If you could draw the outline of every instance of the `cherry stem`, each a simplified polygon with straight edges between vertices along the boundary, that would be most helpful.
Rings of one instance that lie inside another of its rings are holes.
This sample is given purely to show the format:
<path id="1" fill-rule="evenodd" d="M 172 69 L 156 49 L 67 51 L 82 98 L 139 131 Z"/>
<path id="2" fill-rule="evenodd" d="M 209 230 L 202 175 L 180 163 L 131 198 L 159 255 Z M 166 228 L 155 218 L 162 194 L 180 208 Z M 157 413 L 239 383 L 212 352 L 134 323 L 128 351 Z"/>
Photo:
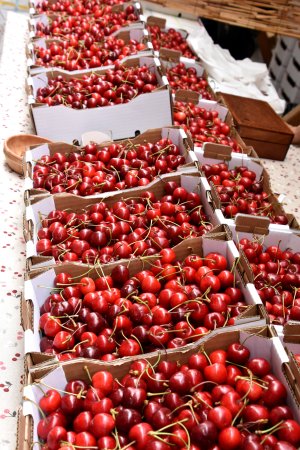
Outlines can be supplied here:
<path id="1" fill-rule="evenodd" d="M 87 366 L 84 366 L 84 369 L 87 374 L 88 377 L 90 382 L 92 383 L 92 378 L 89 370 Z"/>
<path id="2" fill-rule="evenodd" d="M 42 409 L 37 402 L 36 402 L 32 400 L 28 397 L 24 396 L 23 399 L 25 401 L 27 401 L 34 404 L 38 409 L 44 420 L 45 418 L 46 420 L 46 415 Z"/>
<path id="3" fill-rule="evenodd" d="M 255 433 L 258 434 L 262 435 L 263 434 L 267 434 L 276 432 L 280 429 L 286 428 L 285 427 L 284 420 L 279 421 L 277 424 L 270 428 L 265 430 L 256 430 Z"/>

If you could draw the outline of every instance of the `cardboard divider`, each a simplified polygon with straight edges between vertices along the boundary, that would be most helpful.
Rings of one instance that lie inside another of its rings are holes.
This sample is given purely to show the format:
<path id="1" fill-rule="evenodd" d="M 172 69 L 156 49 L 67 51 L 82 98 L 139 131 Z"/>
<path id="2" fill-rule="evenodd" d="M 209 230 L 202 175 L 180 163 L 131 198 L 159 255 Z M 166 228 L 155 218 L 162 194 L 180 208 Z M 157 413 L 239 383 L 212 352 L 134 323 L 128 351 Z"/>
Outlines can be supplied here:
<path id="1" fill-rule="evenodd" d="M 166 27 L 166 19 L 160 18 L 161 17 L 152 16 L 148 16 L 147 21 L 147 25 L 152 26 L 157 26 L 162 29 L 165 29 Z M 187 37 L 187 33 L 186 31 L 186 35 Z"/>
<path id="2" fill-rule="evenodd" d="M 181 155 L 185 157 L 186 164 L 178 168 L 179 171 L 196 168 L 196 163 L 197 159 L 193 151 L 193 142 L 189 133 L 186 134 L 179 126 L 169 126 L 167 127 L 152 129 L 148 130 L 134 138 L 117 141 L 118 144 L 123 145 L 137 146 L 146 142 L 154 143 L 163 138 L 168 137 L 179 149 Z M 35 146 L 26 152 L 24 158 L 24 163 L 26 166 L 24 170 L 25 176 L 25 190 L 24 197 L 25 205 L 29 205 L 32 200 L 37 200 L 50 194 L 44 189 L 34 189 L 33 184 L 32 175 L 36 161 L 44 155 L 48 155 L 52 156 L 58 152 L 67 155 L 73 152 L 81 151 L 80 147 L 62 142 L 55 142 L 48 145 Z M 97 148 L 100 149 L 117 142 L 111 141 L 98 144 Z M 134 188 L 118 191 L 121 192 L 134 192 Z M 112 193 L 105 193 L 98 195 L 106 196 Z M 161 175 L 159 178 L 164 179 L 165 175 Z M 155 180 L 148 185 L 150 188 Z M 91 198 L 96 197 L 91 195 Z"/>
<path id="3" fill-rule="evenodd" d="M 32 199 L 30 205 L 26 207 L 24 226 L 24 238 L 27 239 L 26 248 L 27 266 L 29 271 L 47 265 L 51 265 L 55 264 L 55 260 L 51 257 L 38 255 L 36 251 L 37 235 L 38 231 L 41 227 L 41 217 L 44 217 L 54 210 L 62 210 L 67 209 L 73 212 L 81 212 L 89 209 L 91 205 L 101 202 L 105 202 L 109 207 L 118 201 L 125 200 L 134 196 L 137 198 L 150 189 L 155 195 L 158 200 L 165 195 L 164 190 L 164 184 L 169 181 L 174 181 L 186 188 L 188 192 L 197 192 L 200 196 L 202 205 L 205 213 L 212 224 L 216 225 L 212 207 L 207 200 L 205 188 L 203 186 L 203 181 L 195 167 L 189 171 L 183 172 L 176 172 L 172 174 L 166 174 L 160 179 L 156 180 L 144 187 L 134 189 L 118 193 L 114 193 L 101 197 L 80 197 L 69 194 L 58 194 L 41 199 L 37 198 Z"/>
<path id="4" fill-rule="evenodd" d="M 270 219 L 267 217 L 251 216 L 244 214 L 238 214 L 235 220 L 235 230 L 237 233 L 242 232 L 254 234 L 267 235 L 269 232 Z"/>
<path id="5" fill-rule="evenodd" d="M 101 131 L 111 136 L 113 140 L 134 137 L 150 128 L 154 128 L 172 125 L 172 100 L 167 79 L 162 73 L 159 59 L 151 55 L 139 57 L 134 55 L 121 60 L 124 67 L 133 67 L 146 65 L 150 71 L 156 75 L 158 83 L 158 87 L 149 93 L 143 93 L 137 96 L 127 103 L 87 109 L 75 109 L 61 105 L 52 106 L 36 103 L 37 90 L 48 85 L 48 80 L 60 75 L 65 79 L 70 79 L 75 76 L 71 73 L 64 73 L 58 69 L 33 75 L 27 79 L 29 97 L 28 100 L 36 129 L 37 134 L 47 137 L 52 140 L 61 140 L 71 143 L 76 139 L 80 140 L 82 134 L 88 131 Z M 76 73 L 76 78 L 81 78 L 95 72 L 94 70 Z M 108 70 L 109 66 L 96 71 L 97 75 L 102 75 Z"/>
<path id="6" fill-rule="evenodd" d="M 162 47 L 159 51 L 159 56 L 160 60 L 161 60 L 174 63 L 177 64 L 179 63 L 181 58 L 182 58 L 181 53 L 180 51 L 166 48 Z"/>
<path id="7" fill-rule="evenodd" d="M 25 344 L 25 350 L 28 366 L 31 367 L 42 363 L 47 364 L 55 362 L 53 355 L 47 355 L 39 351 L 40 336 L 39 331 L 40 308 L 54 285 L 54 278 L 59 273 L 66 272 L 71 274 L 73 278 L 78 279 L 83 276 L 88 276 L 94 279 L 111 273 L 112 269 L 121 264 L 127 265 L 131 276 L 142 270 L 150 268 L 157 256 L 141 257 L 130 260 L 121 260 L 105 265 L 93 267 L 74 263 L 65 263 L 28 273 L 25 283 L 24 296 L 21 309 L 22 313 L 22 324 L 24 328 Z M 239 253 L 228 235 L 225 227 L 220 227 L 199 238 L 187 238 L 173 248 L 177 260 L 182 261 L 189 255 L 194 254 L 204 256 L 211 252 L 217 252 L 226 257 L 229 268 L 235 267 L 239 257 Z M 245 284 L 238 270 L 233 269 L 236 283 L 242 291 L 247 306 L 243 312 L 235 318 L 235 325 L 242 327 L 252 325 L 257 326 L 266 324 L 267 317 L 258 295 L 250 284 Z M 145 357 L 145 355 L 138 355 L 137 357 Z"/>
<path id="8" fill-rule="evenodd" d="M 143 43 L 147 46 L 144 50 L 137 52 L 137 55 L 146 55 L 153 52 L 153 47 L 149 37 L 149 32 L 145 29 L 144 24 L 140 24 L 133 28 L 129 26 L 121 28 L 111 35 L 104 38 L 103 42 L 99 42 L 101 48 L 107 39 L 113 38 L 124 40 L 125 44 L 129 44 L 129 40 L 133 39 L 140 43 Z M 48 49 L 52 43 L 62 44 L 65 40 L 63 37 L 59 38 L 54 37 L 50 38 L 33 38 L 26 48 L 28 70 L 30 74 L 36 74 L 36 73 L 52 71 L 54 67 L 60 67 L 59 65 L 49 66 L 38 65 L 36 62 L 35 48 L 40 47 Z M 70 72 L 74 75 L 81 72 L 87 72 L 91 69 L 83 69 L 81 70 L 75 70 Z M 71 73 L 61 66 L 62 73 Z M 98 68 L 105 67 L 111 67 L 106 65 L 103 65 Z"/>
<path id="9" fill-rule="evenodd" d="M 185 364 L 190 356 L 198 352 L 204 352 L 209 355 L 212 351 L 220 349 L 226 350 L 230 344 L 237 342 L 244 343 L 250 350 L 251 358 L 260 357 L 267 359 L 270 363 L 274 375 L 283 383 L 287 390 L 287 403 L 292 409 L 295 420 L 300 420 L 299 404 L 285 374 L 285 369 L 288 365 L 288 359 L 283 347 L 273 328 L 265 326 L 266 327 L 249 327 L 242 330 L 233 329 L 228 331 L 216 330 L 187 349 L 170 351 L 168 354 L 161 352 L 147 356 L 147 360 L 153 365 L 157 362 L 159 356 L 161 360 L 175 361 L 179 364 Z M 38 403 L 42 395 L 41 391 L 35 383 L 42 383 L 57 389 L 63 389 L 69 380 L 81 379 L 90 384 L 87 370 L 92 377 L 99 370 L 109 370 L 115 379 L 121 378 L 129 372 L 132 360 L 128 359 L 121 364 L 120 362 L 109 366 L 106 363 L 80 360 L 67 362 L 62 366 L 50 366 L 32 371 L 29 378 L 32 384 L 24 388 L 24 395 L 34 402 Z M 23 409 L 19 416 L 19 429 L 18 450 L 36 449 L 35 443 L 37 439 L 37 424 L 41 417 L 39 412 L 32 402 L 23 400 Z"/>

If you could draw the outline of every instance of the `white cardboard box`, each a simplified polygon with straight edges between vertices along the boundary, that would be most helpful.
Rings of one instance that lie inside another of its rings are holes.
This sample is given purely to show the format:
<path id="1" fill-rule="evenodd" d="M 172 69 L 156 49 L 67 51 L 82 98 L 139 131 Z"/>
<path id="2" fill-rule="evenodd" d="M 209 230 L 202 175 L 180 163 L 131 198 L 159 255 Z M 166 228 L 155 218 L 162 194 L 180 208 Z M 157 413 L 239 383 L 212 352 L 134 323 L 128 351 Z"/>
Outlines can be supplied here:
<path id="1" fill-rule="evenodd" d="M 160 63 L 157 58 L 150 56 L 137 57 L 133 56 L 122 60 L 132 64 L 147 65 L 157 76 L 159 87 L 150 93 L 139 95 L 128 103 L 104 107 L 81 110 L 77 110 L 61 105 L 50 107 L 44 104 L 35 103 L 37 88 L 48 86 L 48 77 L 60 74 L 59 70 L 34 75 L 28 79 L 31 94 L 28 99 L 35 125 L 37 134 L 53 140 L 72 143 L 74 139 L 80 140 L 82 133 L 93 130 L 105 132 L 113 140 L 131 137 L 143 132 L 150 128 L 157 128 L 172 125 L 171 98 L 167 78 L 160 71 Z M 103 73 L 106 69 L 102 69 L 97 72 Z"/>
<path id="2" fill-rule="evenodd" d="M 192 149 L 193 144 L 182 128 L 174 127 L 162 127 L 164 128 L 153 130 L 148 130 L 134 139 L 130 140 L 131 143 L 136 144 L 135 143 L 149 140 L 153 143 L 162 138 L 169 138 L 179 149 L 181 154 L 185 159 L 185 165 L 179 167 L 177 171 L 195 170 L 195 166 L 197 159 Z M 26 151 L 24 158 L 24 160 L 26 167 L 24 171 L 25 175 L 24 187 L 25 195 L 29 201 L 32 196 L 49 195 L 48 191 L 42 189 L 40 190 L 34 189 L 32 175 L 37 160 L 46 155 L 53 155 L 57 150 L 65 153 L 77 152 L 80 148 L 64 143 L 52 143 L 50 144 L 43 144 Z M 105 193 L 97 194 L 103 197 L 110 195 L 113 193 L 121 193 L 134 192 L 135 188 Z M 107 141 L 101 145 L 108 145 Z M 160 178 L 164 178 L 163 174 Z M 93 199 L 95 196 L 91 196 Z M 28 204 L 28 201 L 24 201 Z"/>
<path id="3" fill-rule="evenodd" d="M 283 383 L 287 391 L 287 403 L 292 409 L 295 420 L 300 421 L 299 406 L 285 375 L 284 369 L 288 362 L 288 357 L 278 337 L 274 337 L 261 335 L 257 335 L 257 329 L 251 329 L 249 326 L 246 330 L 233 331 L 233 337 L 228 339 L 230 343 L 237 340 L 245 345 L 250 349 L 251 357 L 266 358 L 270 363 L 272 369 L 272 373 Z M 21 420 L 20 425 L 21 432 L 31 440 L 28 444 L 28 448 L 34 450 L 38 449 L 38 443 L 37 426 L 41 416 L 36 404 L 38 404 L 43 394 L 43 389 L 39 389 L 38 385 L 35 383 L 25 387 L 23 393 L 24 400 Z M 77 362 L 68 362 L 63 366 L 51 367 L 45 376 L 37 374 L 37 376 L 43 384 L 42 387 L 49 386 L 63 391 L 69 379 L 84 378 L 88 382 L 87 377 L 83 367 L 86 363 L 82 360 Z M 206 344 L 214 350 L 221 347 L 226 347 L 221 343 L 227 342 L 230 331 L 226 332 L 217 330 L 201 340 L 201 344 L 206 348 Z M 114 363 L 110 369 L 114 377 L 122 377 L 128 372 L 131 362 L 130 360 L 126 360 L 123 367 Z M 195 346 L 188 349 L 180 354 L 181 363 L 186 362 L 189 356 L 194 352 L 199 351 L 199 342 Z M 102 370 L 107 370 L 107 366 L 91 362 L 87 364 L 92 375 L 97 371 Z M 173 350 L 174 356 L 169 352 L 170 360 L 179 360 L 178 352 Z M 28 416 L 32 416 L 32 436 L 28 428 L 31 422 L 25 420 Z M 151 361 L 153 365 L 157 359 L 157 355 L 151 355 Z M 20 450 L 23 448 L 23 442 L 17 449 Z M 164 359 L 166 355 L 161 354 L 161 358 Z"/>
<path id="4" fill-rule="evenodd" d="M 29 326 L 25 331 L 24 338 L 25 354 L 34 353 L 40 353 L 40 336 L 39 329 L 40 309 L 51 290 L 54 285 L 54 281 L 56 274 L 55 269 L 48 267 L 42 272 L 25 281 L 23 302 L 31 302 L 32 305 L 33 317 L 32 327 Z M 178 250 L 178 254 L 184 255 L 182 259 L 192 252 L 199 254 L 198 248 L 202 248 L 204 256 L 211 252 L 217 252 L 225 256 L 228 262 L 228 267 L 234 267 L 235 264 L 239 257 L 239 253 L 233 241 L 214 239 L 214 237 L 207 236 L 202 239 L 202 245 L 199 239 L 185 239 L 173 249 L 182 248 L 182 250 Z M 249 283 L 245 285 L 241 280 L 241 277 L 238 271 L 234 269 L 235 281 L 242 291 L 245 300 L 247 305 L 263 305 L 253 285 Z M 250 315 L 247 317 L 237 316 L 235 326 L 260 326 L 266 323 L 265 319 L 259 315 Z M 81 269 L 76 269 L 76 279 L 79 279 L 86 274 L 86 266 L 80 265 Z M 72 264 L 68 264 L 63 266 L 63 270 L 72 274 Z M 106 274 L 110 273 L 110 265 L 104 268 Z M 103 275 L 103 271 L 97 271 L 96 267 L 96 277 Z M 139 259 L 137 258 L 130 264 L 139 264 Z M 122 260 L 114 264 L 126 263 L 126 260 Z M 26 305 L 21 311 L 28 311 Z M 141 267 L 144 267 L 144 263 L 148 264 L 146 259 Z M 80 270 L 81 276 L 77 273 Z M 188 248 L 184 249 L 187 244 Z M 136 267 L 131 270 L 135 271 Z M 23 323 L 27 321 L 23 319 Z"/>
<path id="5" fill-rule="evenodd" d="M 114 37 L 118 39 L 119 37 L 125 40 L 125 43 L 132 39 L 133 39 L 140 43 L 144 41 L 146 48 L 142 51 L 137 53 L 136 56 L 141 56 L 146 55 L 153 51 L 153 46 L 149 39 L 149 32 L 145 29 L 143 24 L 139 24 L 136 28 L 130 26 L 122 28 L 106 38 Z M 57 66 L 45 67 L 40 65 L 36 65 L 36 58 L 34 50 L 37 47 L 44 48 L 48 48 L 52 42 L 63 42 L 58 39 L 52 38 L 49 39 L 45 38 L 36 38 L 29 43 L 27 47 L 27 55 L 28 53 L 27 64 L 28 70 L 30 74 L 34 74 L 44 72 L 52 71 L 54 67 L 59 68 L 62 73 L 69 73 L 69 72 Z M 73 74 L 84 72 L 88 72 L 92 69 L 84 69 L 79 71 L 72 71 L 72 75 Z"/>
<path id="6" fill-rule="evenodd" d="M 28 231 L 28 238 L 25 234 L 26 246 L 26 257 L 28 263 L 32 269 L 53 265 L 56 263 L 53 257 L 39 257 L 36 251 L 37 237 L 37 233 L 41 226 L 40 218 L 46 216 L 52 211 L 56 209 L 55 199 L 61 197 L 59 196 L 48 196 L 26 207 L 25 214 L 25 230 Z M 136 195 L 144 190 L 155 189 L 155 186 L 167 179 L 169 180 L 179 175 L 181 179 L 181 184 L 189 192 L 198 192 L 201 198 L 205 213 L 213 225 L 216 226 L 217 222 L 211 206 L 207 198 L 205 186 L 206 179 L 202 178 L 198 173 L 196 168 L 191 168 L 183 172 L 179 172 L 172 174 L 161 175 L 160 180 L 155 180 L 146 186 L 146 188 L 136 188 L 132 190 L 123 191 L 124 198 L 130 197 L 134 191 Z M 120 192 L 112 192 L 102 196 L 92 197 L 75 197 L 79 208 L 86 208 L 89 204 L 100 202 L 101 200 L 113 202 L 115 196 L 117 201 L 120 197 Z M 32 259 L 35 259 L 35 264 L 32 264 Z"/>
<path id="7" fill-rule="evenodd" d="M 233 169 L 236 166 L 245 166 L 250 170 L 255 172 L 258 180 L 260 178 L 263 172 L 264 168 L 258 159 L 252 158 L 242 153 L 238 153 L 232 152 L 230 160 L 226 159 L 208 158 L 205 155 L 206 148 L 210 146 L 218 147 L 213 144 L 204 143 L 203 147 L 199 148 L 195 147 L 194 152 L 200 164 L 216 164 L 222 162 L 227 162 L 229 169 Z M 222 213 L 221 209 L 216 208 L 215 213 L 217 220 L 219 224 L 225 224 L 230 227 L 234 227 L 235 223 L 235 219 L 227 218 Z M 269 227 L 271 231 L 287 231 L 290 229 L 289 225 L 284 225 L 270 223 Z M 209 184 L 207 181 L 207 187 L 208 195 L 210 195 L 211 189 Z M 250 217 L 249 215 L 245 215 L 245 217 Z M 280 202 L 277 200 L 278 204 Z"/>

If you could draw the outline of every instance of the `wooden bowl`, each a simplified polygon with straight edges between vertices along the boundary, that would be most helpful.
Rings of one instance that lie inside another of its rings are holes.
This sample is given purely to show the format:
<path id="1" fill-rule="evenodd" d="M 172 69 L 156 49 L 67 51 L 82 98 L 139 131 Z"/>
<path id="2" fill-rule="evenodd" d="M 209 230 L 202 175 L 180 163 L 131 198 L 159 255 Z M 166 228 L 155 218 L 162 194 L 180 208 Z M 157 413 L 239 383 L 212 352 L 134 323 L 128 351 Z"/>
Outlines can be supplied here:
<path id="1" fill-rule="evenodd" d="M 45 143 L 50 143 L 52 141 L 42 137 L 34 135 L 26 134 L 18 134 L 10 137 L 4 141 L 3 149 L 6 161 L 10 168 L 16 172 L 22 175 L 24 174 L 23 169 L 23 157 L 25 152 L 30 146 L 37 145 Z"/>

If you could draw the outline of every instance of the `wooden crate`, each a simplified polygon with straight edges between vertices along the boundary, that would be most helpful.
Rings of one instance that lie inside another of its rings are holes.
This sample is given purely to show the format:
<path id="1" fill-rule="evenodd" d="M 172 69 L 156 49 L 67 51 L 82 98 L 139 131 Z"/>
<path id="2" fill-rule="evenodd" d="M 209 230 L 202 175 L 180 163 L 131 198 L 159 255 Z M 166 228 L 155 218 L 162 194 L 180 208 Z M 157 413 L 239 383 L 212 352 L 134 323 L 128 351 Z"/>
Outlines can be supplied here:
<path id="1" fill-rule="evenodd" d="M 278 116 L 268 103 L 259 100 L 232 95 L 230 94 L 220 93 L 220 99 L 230 111 L 233 117 L 234 123 L 240 136 L 246 144 L 253 147 L 259 157 L 277 160 L 284 160 L 290 144 L 291 144 L 294 134 L 284 121 Z"/>
<path id="2" fill-rule="evenodd" d="M 300 38 L 300 0 L 273 0 L 272 2 L 265 0 L 209 0 L 186 0 L 184 3 L 179 0 L 150 0 L 150 2 L 161 7 L 164 6 L 170 10 L 216 20 L 222 22 L 230 24 L 272 33 Z"/>

